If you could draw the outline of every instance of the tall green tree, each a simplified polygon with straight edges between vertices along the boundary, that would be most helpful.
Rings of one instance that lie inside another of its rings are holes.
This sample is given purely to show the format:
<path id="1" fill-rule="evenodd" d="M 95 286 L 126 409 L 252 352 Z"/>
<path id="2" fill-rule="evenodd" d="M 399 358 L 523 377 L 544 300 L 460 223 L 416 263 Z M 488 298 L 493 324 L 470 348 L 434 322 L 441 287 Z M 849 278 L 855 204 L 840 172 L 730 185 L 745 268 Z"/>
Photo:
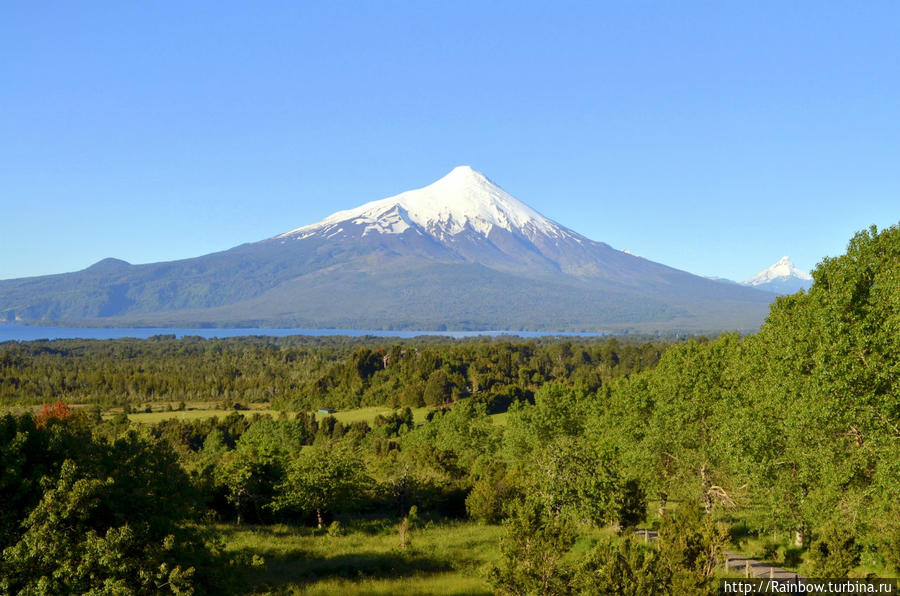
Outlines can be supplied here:
<path id="1" fill-rule="evenodd" d="M 598 445 L 581 438 L 560 437 L 546 445 L 543 450 L 536 458 L 526 481 L 526 491 L 545 507 L 548 512 L 576 521 L 585 521 L 601 525 L 617 520 L 620 505 L 622 484 L 614 451 L 602 445 Z"/>
<path id="2" fill-rule="evenodd" d="M 278 485 L 276 497 L 271 506 L 277 511 L 301 511 L 315 514 L 317 527 L 322 528 L 327 514 L 352 507 L 365 489 L 368 483 L 363 462 L 357 454 L 341 446 L 328 444 L 310 447 L 304 450 L 290 463 L 285 481 Z"/>

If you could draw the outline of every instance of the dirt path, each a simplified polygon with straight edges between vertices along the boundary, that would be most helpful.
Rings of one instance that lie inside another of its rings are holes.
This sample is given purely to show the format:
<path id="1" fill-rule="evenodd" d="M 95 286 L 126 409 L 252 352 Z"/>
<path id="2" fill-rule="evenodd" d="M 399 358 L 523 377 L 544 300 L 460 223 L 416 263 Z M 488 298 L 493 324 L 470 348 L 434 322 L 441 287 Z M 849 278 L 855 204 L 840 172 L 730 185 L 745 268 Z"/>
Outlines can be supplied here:
<path id="1" fill-rule="evenodd" d="M 751 559 L 741 554 L 725 551 L 727 568 L 741 573 L 747 576 L 757 578 L 769 578 L 783 580 L 803 580 L 805 578 L 792 571 L 786 570 L 761 561 Z"/>
<path id="2" fill-rule="evenodd" d="M 796 581 L 806 579 L 794 572 L 780 568 L 758 560 L 752 559 L 744 555 L 737 553 L 725 551 L 727 569 L 732 570 L 751 578 L 770 578 L 788 581 L 792 580 Z M 659 537 L 655 530 L 637 529 L 636 534 L 645 541 L 653 541 Z"/>

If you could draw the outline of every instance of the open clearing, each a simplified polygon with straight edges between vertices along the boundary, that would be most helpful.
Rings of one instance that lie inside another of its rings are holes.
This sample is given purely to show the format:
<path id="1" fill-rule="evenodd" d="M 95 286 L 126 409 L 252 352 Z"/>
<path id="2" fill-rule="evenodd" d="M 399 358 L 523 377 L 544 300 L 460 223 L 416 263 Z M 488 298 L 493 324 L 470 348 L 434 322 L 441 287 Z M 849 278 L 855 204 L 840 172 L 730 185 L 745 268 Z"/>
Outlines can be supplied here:
<path id="1" fill-rule="evenodd" d="M 330 536 L 309 528 L 284 525 L 262 526 L 218 526 L 229 553 L 258 554 L 265 558 L 265 566 L 249 576 L 249 594 L 387 594 L 410 595 L 491 594 L 485 576 L 488 568 L 498 555 L 497 545 L 502 531 L 500 527 L 467 522 L 428 523 L 412 530 L 409 548 L 402 549 L 395 522 L 374 521 L 369 523 L 355 524 L 344 535 Z"/>
<path id="2" fill-rule="evenodd" d="M 174 409 L 170 410 L 168 405 L 154 404 L 154 411 L 148 412 L 134 412 L 127 415 L 132 422 L 147 424 L 154 424 L 167 419 L 194 420 L 215 417 L 224 417 L 234 412 L 246 416 L 251 416 L 257 414 L 278 417 L 283 413 L 279 410 L 270 409 L 269 404 L 251 404 L 248 409 L 236 410 L 217 409 L 214 402 L 207 403 L 201 402 L 187 404 L 184 410 Z M 339 411 L 332 414 L 316 414 L 319 419 L 329 415 L 346 425 L 361 421 L 366 421 L 371 425 L 378 415 L 388 415 L 398 410 L 386 407 L 366 407 L 349 410 Z M 412 409 L 415 424 L 422 424 L 431 408 L 422 407 Z M 491 415 L 494 424 L 505 425 L 508 416 L 507 412 Z M 122 411 L 118 408 L 107 411 L 105 415 L 109 416 Z M 172 408 L 177 408 L 177 404 L 173 404 Z"/>

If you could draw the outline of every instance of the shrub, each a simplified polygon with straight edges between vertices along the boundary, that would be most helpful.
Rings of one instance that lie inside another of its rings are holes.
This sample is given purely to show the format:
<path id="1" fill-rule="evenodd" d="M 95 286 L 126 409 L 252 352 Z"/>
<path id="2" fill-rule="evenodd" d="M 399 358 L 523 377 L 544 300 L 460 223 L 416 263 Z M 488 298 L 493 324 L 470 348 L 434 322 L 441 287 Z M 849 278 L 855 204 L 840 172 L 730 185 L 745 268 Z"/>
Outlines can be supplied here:
<path id="1" fill-rule="evenodd" d="M 623 531 L 629 530 L 635 527 L 646 519 L 647 507 L 646 495 L 644 491 L 636 480 L 631 479 L 625 482 L 620 495 L 620 503 L 618 515 L 618 520 L 620 527 Z"/>
<path id="2" fill-rule="evenodd" d="M 659 540 L 661 553 L 671 566 L 693 571 L 704 577 L 712 576 L 727 540 L 727 529 L 714 521 L 710 515 L 705 513 L 699 505 L 694 503 L 685 503 L 673 512 L 665 512 L 659 531 Z"/>
<path id="3" fill-rule="evenodd" d="M 540 504 L 532 499 L 513 505 L 510 517 L 504 523 L 507 532 L 501 543 L 501 559 L 489 570 L 488 579 L 497 594 L 535 594 L 550 595 L 567 593 L 572 570 L 565 562 L 565 557 L 574 542 L 575 535 L 569 522 L 562 516 L 546 512 Z"/>
<path id="4" fill-rule="evenodd" d="M 785 566 L 791 568 L 795 568 L 799 566 L 802 561 L 802 554 L 803 550 L 800 548 L 792 547 L 785 548 L 783 561 Z"/>
<path id="5" fill-rule="evenodd" d="M 344 529 L 340 521 L 336 520 L 328 525 L 327 532 L 328 537 L 339 537 L 344 535 L 345 533 Z"/>
<path id="6" fill-rule="evenodd" d="M 466 512 L 471 519 L 490 524 L 498 523 L 503 518 L 503 507 L 508 500 L 512 491 L 505 478 L 493 476 L 486 476 L 476 481 L 465 500 Z"/>
<path id="7" fill-rule="evenodd" d="M 778 554 L 778 545 L 773 541 L 768 539 L 763 542 L 761 547 L 760 556 L 763 560 L 768 561 L 776 561 Z"/>
<path id="8" fill-rule="evenodd" d="M 572 583 L 578 593 L 587 594 L 613 594 L 625 596 L 641 596 L 647 594 L 664 594 L 670 581 L 660 562 L 658 551 L 654 548 L 638 544 L 629 535 L 617 541 L 609 540 L 597 544 L 577 566 Z"/>
<path id="9" fill-rule="evenodd" d="M 856 542 L 854 534 L 849 529 L 830 524 L 810 546 L 809 555 L 813 576 L 822 577 L 838 578 L 847 577 L 850 571 L 860 563 L 861 546 Z"/>

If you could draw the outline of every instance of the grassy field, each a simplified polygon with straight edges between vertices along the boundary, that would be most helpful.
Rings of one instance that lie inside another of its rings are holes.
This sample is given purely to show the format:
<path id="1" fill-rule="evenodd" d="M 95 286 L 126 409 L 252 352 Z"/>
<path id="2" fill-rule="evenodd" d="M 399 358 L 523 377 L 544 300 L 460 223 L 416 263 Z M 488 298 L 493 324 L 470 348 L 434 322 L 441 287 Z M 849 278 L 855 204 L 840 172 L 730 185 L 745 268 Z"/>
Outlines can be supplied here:
<path id="1" fill-rule="evenodd" d="M 140 411 L 128 414 L 128 418 L 133 422 L 145 424 L 154 424 L 167 419 L 194 420 L 215 417 L 224 417 L 235 411 L 244 416 L 258 414 L 276 417 L 281 415 L 281 411 L 270 408 L 269 404 L 250 404 L 247 409 L 237 410 L 222 409 L 216 406 L 221 402 L 188 402 L 182 411 L 177 403 L 152 403 L 150 412 Z M 331 415 L 345 425 L 362 420 L 372 424 L 376 416 L 389 414 L 397 410 L 380 406 L 338 411 Z M 8 412 L 17 415 L 27 412 L 35 414 L 40 411 L 40 405 L 31 407 L 8 407 L 0 409 L 0 414 Z M 412 409 L 415 424 L 422 424 L 431 408 L 422 407 Z M 490 416 L 494 424 L 502 426 L 506 424 L 508 414 L 504 412 Z M 103 413 L 104 418 L 110 418 L 122 412 L 122 408 L 110 408 Z M 86 408 L 87 404 L 71 404 L 76 408 Z M 318 414 L 319 419 L 325 415 Z"/>
<path id="2" fill-rule="evenodd" d="M 502 528 L 469 522 L 444 522 L 413 529 L 408 548 L 402 550 L 396 523 L 370 522 L 355 525 L 339 536 L 332 536 L 307 528 L 282 525 L 266 526 L 219 526 L 229 554 L 262 555 L 266 565 L 249 576 L 249 594 L 361 594 L 435 595 L 491 594 L 485 575 L 488 568 L 498 555 L 498 543 Z"/>
<path id="3" fill-rule="evenodd" d="M 341 411 L 332 414 L 336 419 L 344 424 L 350 424 L 362 420 L 366 421 L 371 425 L 377 415 L 387 415 L 397 410 L 386 407 L 378 407 L 370 407 Z M 423 407 L 412 409 L 413 417 L 416 424 L 422 424 L 431 408 Z"/>
<path id="4" fill-rule="evenodd" d="M 152 412 L 134 412 L 128 415 L 129 419 L 133 422 L 151 424 L 168 419 L 191 420 L 213 417 L 224 417 L 235 411 L 244 416 L 257 414 L 279 416 L 282 411 L 270 409 L 268 404 L 251 404 L 248 409 L 236 410 L 224 410 L 216 407 L 216 402 L 192 402 L 185 404 L 185 410 L 177 410 L 178 404 L 154 404 Z M 389 414 L 395 410 L 385 407 L 368 407 L 335 412 L 331 415 L 344 424 L 349 424 L 362 420 L 372 423 L 377 415 Z M 423 422 L 430 408 L 424 407 L 413 409 L 414 420 L 417 424 Z M 121 408 L 115 408 L 105 412 L 108 417 L 120 412 Z M 326 416 L 318 413 L 319 418 Z"/>
<path id="5" fill-rule="evenodd" d="M 494 425 L 502 426 L 506 425 L 509 414 L 508 412 L 501 412 L 503 413 L 494 414 L 490 415 L 491 421 L 492 419 Z"/>
<path id="6" fill-rule="evenodd" d="M 153 412 L 134 412 L 128 415 L 130 420 L 137 423 L 152 424 L 168 419 L 191 420 L 207 418 L 216 416 L 223 417 L 235 410 L 230 410 L 217 409 L 215 403 L 194 402 L 186 404 L 185 410 L 169 409 L 168 405 L 155 404 Z M 372 424 L 377 416 L 389 414 L 397 410 L 386 407 L 377 406 L 340 411 L 330 414 L 345 425 L 362 420 Z M 277 410 L 269 409 L 268 404 L 253 404 L 246 410 L 236 410 L 239 414 L 244 415 L 262 414 L 277 417 L 282 413 Z M 424 422 L 427 415 L 431 408 L 421 407 L 412 410 L 415 423 L 420 424 Z M 508 413 L 490 415 L 495 425 L 505 425 Z M 109 417 L 121 411 L 120 407 L 106 412 L 104 416 Z M 177 408 L 177 404 L 172 404 L 172 408 Z M 323 414 L 316 414 L 320 419 Z"/>
<path id="7" fill-rule="evenodd" d="M 144 412 L 128 414 L 128 418 L 133 422 L 147 424 L 153 424 L 167 419 L 190 420 L 203 419 L 217 416 L 223 418 L 232 412 L 229 410 L 219 410 L 213 409 L 207 410 L 191 409 L 187 409 L 183 411 L 168 411 L 152 412 L 148 413 Z M 245 415 L 261 414 L 275 417 L 279 415 L 280 411 L 265 409 L 253 409 L 255 410 L 238 411 L 239 414 Z"/>

